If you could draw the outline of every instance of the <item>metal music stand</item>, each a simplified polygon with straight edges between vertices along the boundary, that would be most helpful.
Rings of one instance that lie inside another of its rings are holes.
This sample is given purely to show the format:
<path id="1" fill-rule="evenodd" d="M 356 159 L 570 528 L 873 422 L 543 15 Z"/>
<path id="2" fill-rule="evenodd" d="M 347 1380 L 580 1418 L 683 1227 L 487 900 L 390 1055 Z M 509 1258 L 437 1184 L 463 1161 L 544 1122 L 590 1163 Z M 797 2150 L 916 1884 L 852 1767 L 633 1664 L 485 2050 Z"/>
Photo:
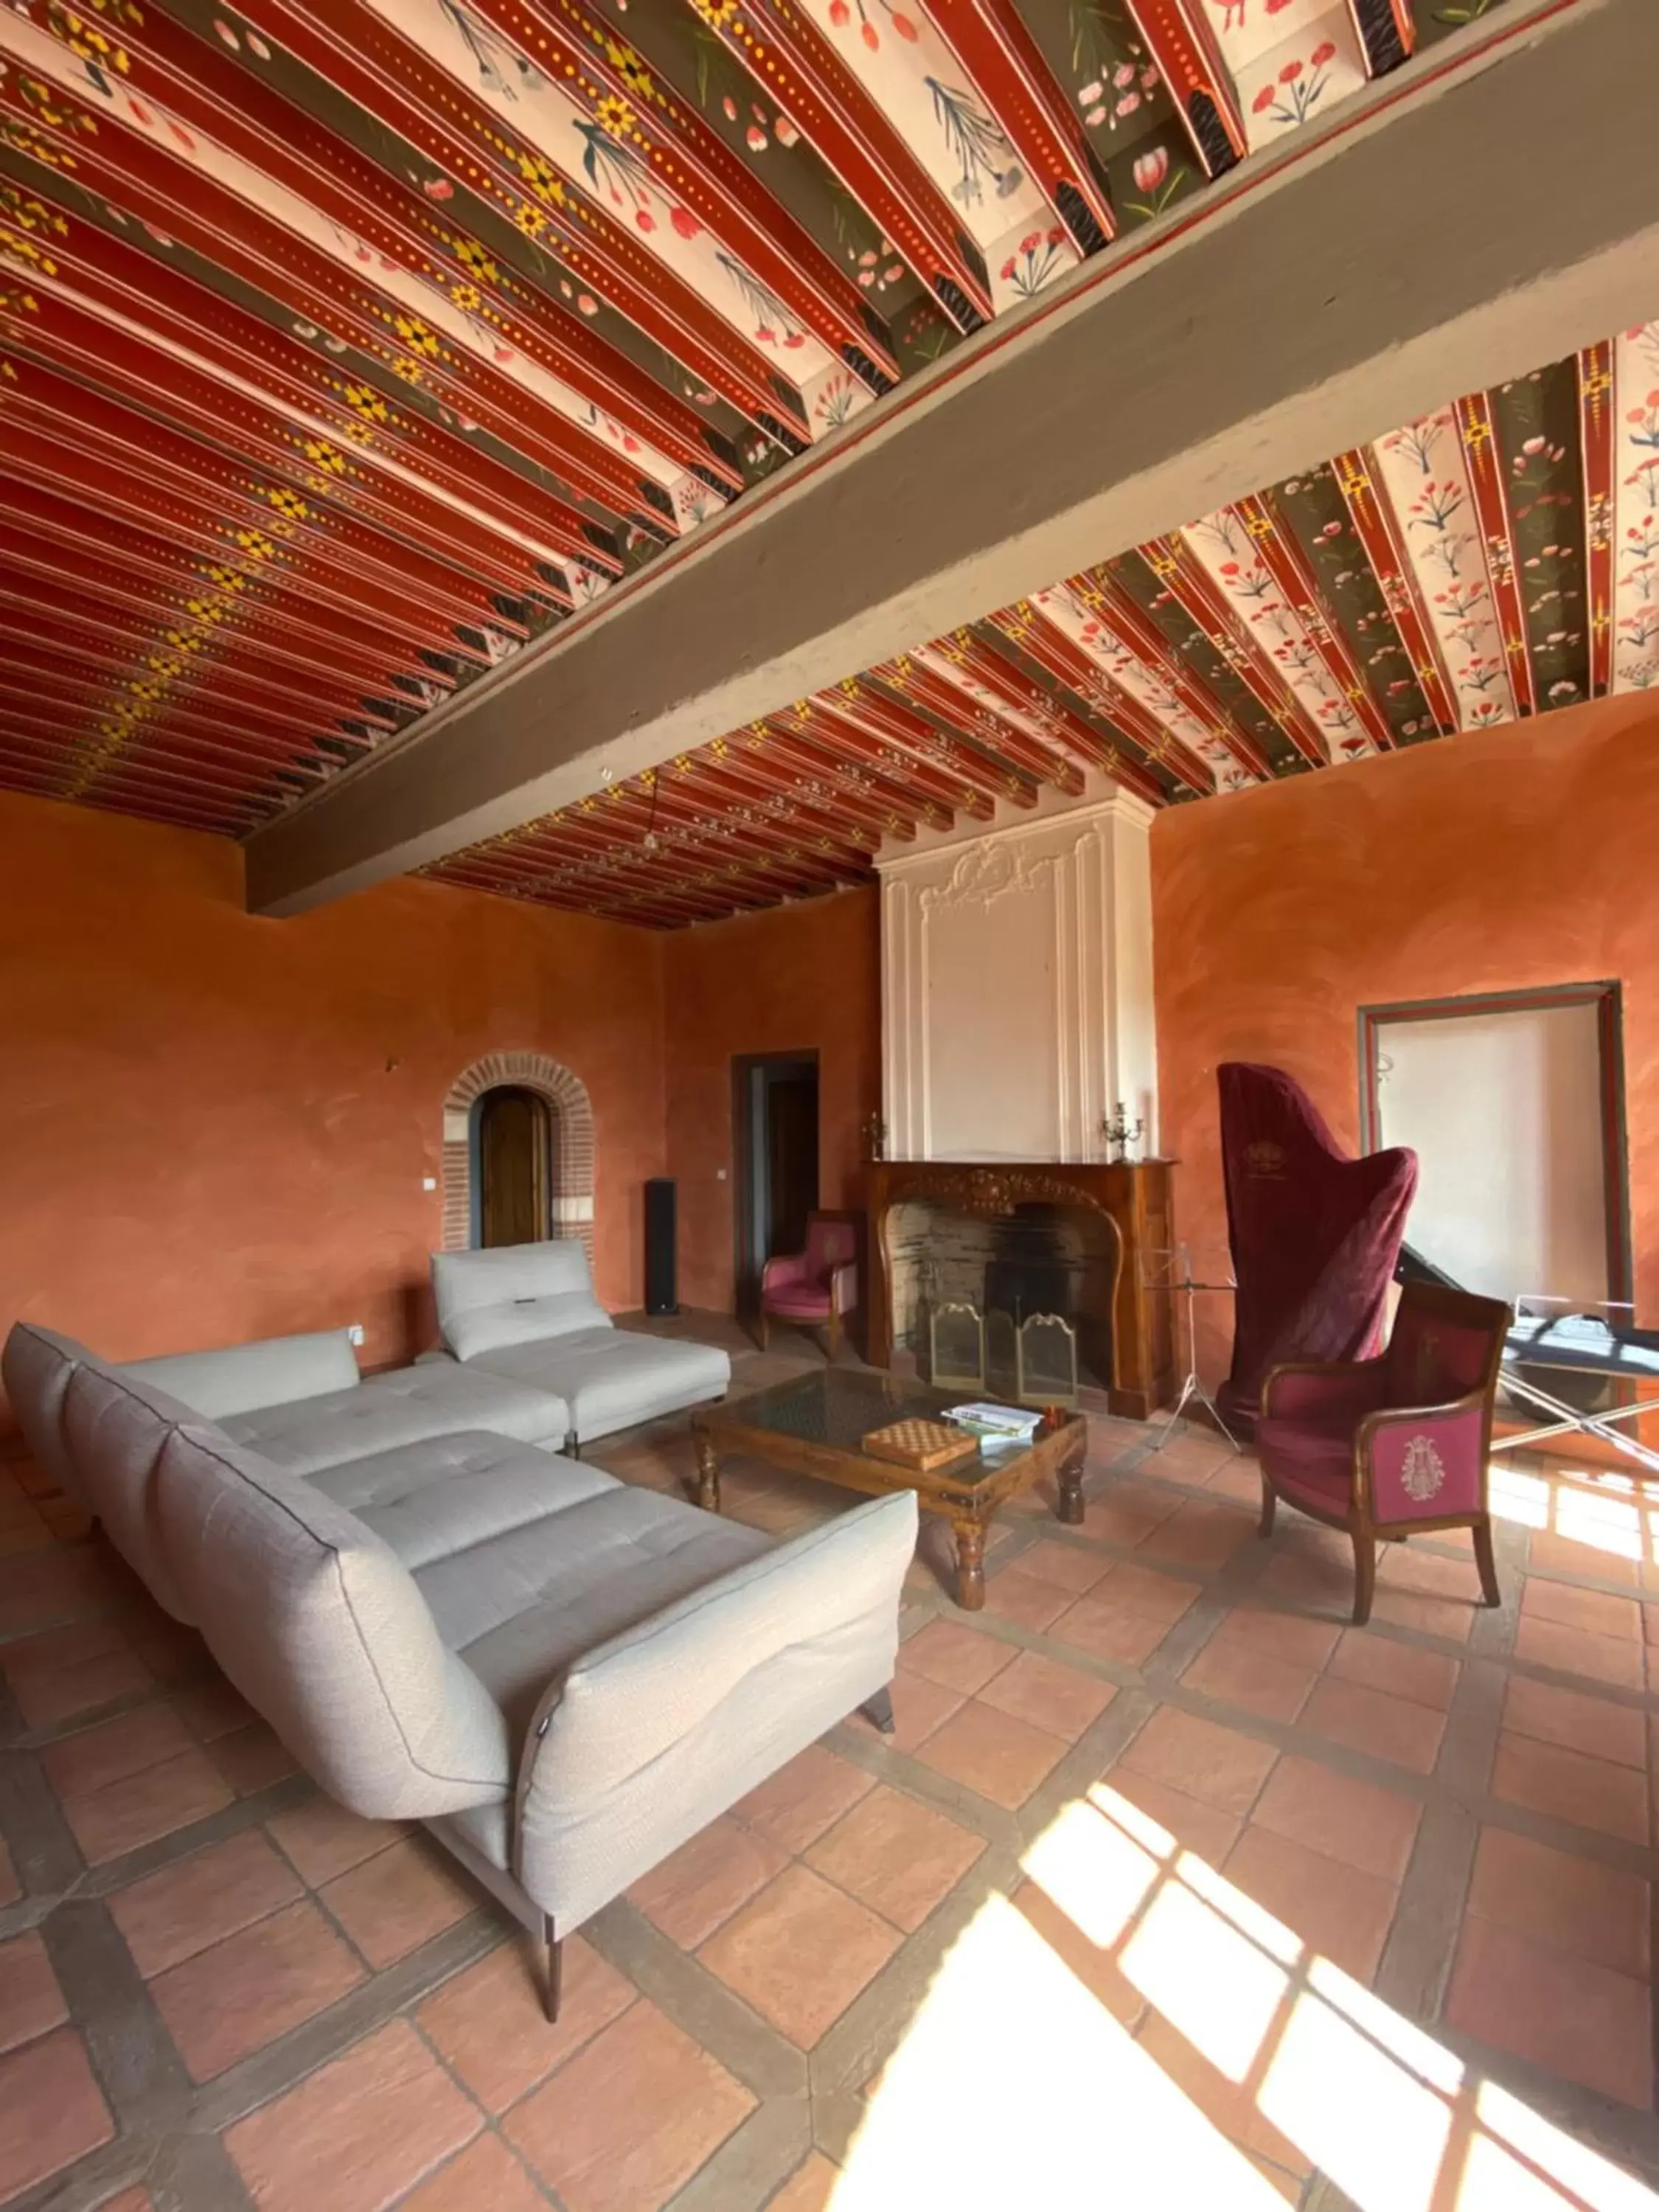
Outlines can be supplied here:
<path id="1" fill-rule="evenodd" d="M 1147 1287 L 1169 1291 L 1184 1301 L 1188 1372 L 1173 1410 L 1166 1419 L 1152 1450 L 1163 1449 L 1194 1401 L 1202 1407 L 1236 1453 L 1243 1448 L 1227 1425 L 1217 1404 L 1200 1377 L 1196 1358 L 1194 1299 L 1200 1292 L 1235 1291 L 1237 1284 L 1230 1273 L 1224 1279 L 1200 1280 L 1193 1275 L 1188 1246 L 1152 1249 L 1146 1255 L 1143 1279 Z"/>

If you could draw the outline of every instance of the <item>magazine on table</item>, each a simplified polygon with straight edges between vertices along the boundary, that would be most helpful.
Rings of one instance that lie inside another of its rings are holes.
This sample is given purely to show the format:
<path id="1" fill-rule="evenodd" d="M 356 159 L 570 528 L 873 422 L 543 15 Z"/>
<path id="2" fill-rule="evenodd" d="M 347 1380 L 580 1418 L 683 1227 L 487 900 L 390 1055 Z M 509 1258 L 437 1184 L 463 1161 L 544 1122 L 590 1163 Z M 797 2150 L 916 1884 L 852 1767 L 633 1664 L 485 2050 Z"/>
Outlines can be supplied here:
<path id="1" fill-rule="evenodd" d="M 947 1408 L 945 1418 L 979 1436 L 983 1445 L 1030 1442 L 1042 1419 L 1039 1412 L 985 1401 L 975 1401 Z"/>

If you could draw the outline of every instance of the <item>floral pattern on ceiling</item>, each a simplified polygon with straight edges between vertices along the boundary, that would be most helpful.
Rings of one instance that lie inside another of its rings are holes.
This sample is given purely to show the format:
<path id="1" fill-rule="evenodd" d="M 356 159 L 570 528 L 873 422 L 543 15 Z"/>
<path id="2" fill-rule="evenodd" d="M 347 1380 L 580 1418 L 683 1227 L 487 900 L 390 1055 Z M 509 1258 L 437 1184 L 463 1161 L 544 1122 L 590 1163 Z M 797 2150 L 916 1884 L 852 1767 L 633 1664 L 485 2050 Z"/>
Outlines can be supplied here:
<path id="1" fill-rule="evenodd" d="M 1659 325 L 1650 325 L 1446 408 L 1087 570 L 848 680 L 835 692 L 437 865 L 429 872 L 453 883 L 667 927 L 864 880 L 878 845 L 957 814 L 1034 805 L 1042 786 L 1075 795 L 1094 771 L 1155 806 L 1183 803 L 1531 715 L 1612 691 L 1659 687 Z M 819 742 L 809 758 L 777 740 L 811 731 Z"/>
<path id="2" fill-rule="evenodd" d="M 1026 311 L 1080 264 L 1455 26 L 1439 0 L 3 0 L 0 18 L 0 780 L 20 787 L 238 836 L 304 796 L 834 434 L 989 320 Z M 1314 761 L 1413 716 L 1356 705 L 1291 513 L 1282 546 L 1250 535 L 1283 605 L 1273 637 L 1206 565 L 1203 534 L 1106 567 L 732 738 L 651 783 L 653 854 L 694 855 L 740 901 L 840 881 L 893 826 L 1106 770 L 1159 805 Z M 1572 380 L 1492 404 L 1493 450 L 1528 496 L 1516 611 L 1546 690 L 1645 666 L 1649 599 L 1627 422 L 1601 441 L 1607 545 L 1568 574 L 1553 478 L 1588 438 Z M 621 907 L 641 887 L 634 862 L 611 852 L 641 788 L 595 800 L 568 830 Z M 673 921 L 711 908 L 704 896 L 644 901 L 644 918 Z"/>

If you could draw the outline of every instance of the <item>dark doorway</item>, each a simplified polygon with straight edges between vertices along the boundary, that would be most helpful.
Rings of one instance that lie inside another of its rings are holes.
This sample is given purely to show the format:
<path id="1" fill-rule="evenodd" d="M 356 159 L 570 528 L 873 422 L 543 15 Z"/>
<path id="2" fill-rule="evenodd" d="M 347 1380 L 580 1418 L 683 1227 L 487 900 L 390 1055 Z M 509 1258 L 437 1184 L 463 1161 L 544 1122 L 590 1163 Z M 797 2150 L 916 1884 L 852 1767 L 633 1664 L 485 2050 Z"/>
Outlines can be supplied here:
<path id="1" fill-rule="evenodd" d="M 818 1203 L 818 1067 L 816 1052 L 737 1059 L 733 1061 L 736 1194 L 735 1221 L 738 1310 L 750 1315 L 757 1308 L 762 1267 L 769 1257 L 805 1249 L 808 1219 Z"/>
<path id="2" fill-rule="evenodd" d="M 487 1248 L 541 1241 L 549 1235 L 550 1115 L 546 1102 L 535 1092 L 515 1087 L 501 1087 L 484 1093 L 476 1109 L 477 1175 L 475 1187 L 478 1192 L 477 1243 Z"/>

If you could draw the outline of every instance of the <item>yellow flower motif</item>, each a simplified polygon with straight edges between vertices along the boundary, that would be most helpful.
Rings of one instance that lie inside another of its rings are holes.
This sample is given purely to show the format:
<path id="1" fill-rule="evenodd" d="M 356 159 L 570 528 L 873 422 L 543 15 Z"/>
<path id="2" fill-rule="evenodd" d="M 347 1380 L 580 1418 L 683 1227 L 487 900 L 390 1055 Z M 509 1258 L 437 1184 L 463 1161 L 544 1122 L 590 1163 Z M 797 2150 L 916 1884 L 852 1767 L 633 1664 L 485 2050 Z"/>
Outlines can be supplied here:
<path id="1" fill-rule="evenodd" d="M 392 373 L 411 386 L 420 386 L 423 380 L 426 372 L 423 364 L 411 356 L 404 355 L 393 357 L 389 365 Z"/>
<path id="2" fill-rule="evenodd" d="M 551 164 L 542 155 L 521 149 L 517 157 L 520 173 L 531 191 L 539 199 L 550 205 L 564 205 L 568 197 L 563 181 Z"/>
<path id="3" fill-rule="evenodd" d="M 292 521 L 300 521 L 307 519 L 311 511 L 302 495 L 288 485 L 265 487 L 264 495 L 269 504 L 279 513 Z"/>
<path id="4" fill-rule="evenodd" d="M 452 241 L 458 260 L 483 283 L 493 283 L 498 281 L 499 272 L 495 264 L 480 241 L 469 238 L 457 238 Z"/>
<path id="5" fill-rule="evenodd" d="M 542 210 L 527 202 L 522 202 L 517 210 L 514 218 L 516 225 L 523 234 L 532 240 L 540 238 L 547 228 L 547 217 Z"/>
<path id="6" fill-rule="evenodd" d="M 734 27 L 738 10 L 738 0 L 691 0 L 697 14 L 713 28 L 718 32 Z"/>
<path id="7" fill-rule="evenodd" d="M 371 423 L 385 423 L 388 418 L 386 405 L 372 386 L 362 384 L 349 384 L 341 387 L 343 398 L 364 422 Z"/>
<path id="8" fill-rule="evenodd" d="M 251 529 L 245 529 L 236 532 L 235 540 L 237 545 L 256 560 L 267 561 L 275 557 L 277 549 L 275 542 L 263 532 Z"/>
<path id="9" fill-rule="evenodd" d="M 441 351 L 440 343 L 436 334 L 420 318 L 400 315 L 394 318 L 393 327 L 412 351 L 432 359 L 437 358 Z"/>
<path id="10" fill-rule="evenodd" d="M 619 140 L 628 136 L 635 122 L 635 112 L 629 102 L 617 95 L 606 95 L 599 100 L 595 109 L 596 119 L 607 134 Z"/>
<path id="11" fill-rule="evenodd" d="M 49 276 L 57 274 L 58 264 L 33 239 L 22 233 L 0 228 L 0 257 L 30 264 Z"/>
<path id="12" fill-rule="evenodd" d="M 643 58 L 629 45 L 607 40 L 605 48 L 606 57 L 613 68 L 638 99 L 648 102 L 656 97 L 656 87 Z"/>
<path id="13" fill-rule="evenodd" d="M 306 456 L 319 470 L 337 475 L 344 473 L 347 466 L 345 457 L 337 447 L 316 440 L 306 441 L 303 449 Z"/>
<path id="14" fill-rule="evenodd" d="M 452 286 L 451 295 L 453 302 L 464 312 L 475 314 L 482 308 L 483 296 L 477 286 L 470 283 L 460 283 Z"/>

